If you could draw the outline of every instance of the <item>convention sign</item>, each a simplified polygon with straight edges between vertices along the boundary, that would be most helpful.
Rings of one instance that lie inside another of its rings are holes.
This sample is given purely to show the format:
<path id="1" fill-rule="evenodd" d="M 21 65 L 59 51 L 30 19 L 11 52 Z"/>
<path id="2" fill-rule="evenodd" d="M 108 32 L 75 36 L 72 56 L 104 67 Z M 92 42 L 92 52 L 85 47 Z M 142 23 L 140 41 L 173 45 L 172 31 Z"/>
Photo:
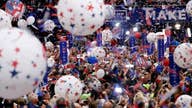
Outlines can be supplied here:
<path id="1" fill-rule="evenodd" d="M 66 64 L 68 61 L 68 57 L 67 46 L 67 42 L 65 41 L 61 41 L 60 44 L 60 57 L 62 64 Z"/>

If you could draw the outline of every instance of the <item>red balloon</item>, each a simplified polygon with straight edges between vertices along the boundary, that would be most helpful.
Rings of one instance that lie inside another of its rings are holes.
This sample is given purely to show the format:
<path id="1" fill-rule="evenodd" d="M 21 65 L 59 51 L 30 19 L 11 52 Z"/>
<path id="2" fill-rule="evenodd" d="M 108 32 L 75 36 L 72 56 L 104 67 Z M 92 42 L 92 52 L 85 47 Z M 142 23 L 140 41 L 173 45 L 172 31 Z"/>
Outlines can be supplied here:
<path id="1" fill-rule="evenodd" d="M 139 39 L 141 37 L 141 33 L 139 32 L 135 32 L 135 38 Z"/>
<path id="2" fill-rule="evenodd" d="M 163 65 L 165 66 L 169 66 L 169 59 L 167 58 L 166 57 L 163 61 Z"/>
<path id="3" fill-rule="evenodd" d="M 111 46 L 113 46 L 117 45 L 117 40 L 113 39 L 111 41 Z"/>

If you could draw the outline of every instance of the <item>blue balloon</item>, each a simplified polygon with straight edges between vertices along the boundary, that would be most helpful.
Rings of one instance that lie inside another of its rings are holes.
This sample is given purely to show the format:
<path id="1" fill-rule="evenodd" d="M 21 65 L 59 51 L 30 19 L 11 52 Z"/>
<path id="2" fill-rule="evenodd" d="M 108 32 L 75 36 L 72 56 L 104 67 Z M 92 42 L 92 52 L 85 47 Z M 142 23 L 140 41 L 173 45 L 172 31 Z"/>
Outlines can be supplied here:
<path id="1" fill-rule="evenodd" d="M 96 57 L 92 56 L 90 57 L 88 57 L 87 60 L 89 64 L 93 64 L 98 63 L 98 61 Z"/>
<path id="2" fill-rule="evenodd" d="M 162 66 L 164 65 L 159 64 L 156 68 L 156 72 L 158 73 L 162 73 L 164 67 Z"/>

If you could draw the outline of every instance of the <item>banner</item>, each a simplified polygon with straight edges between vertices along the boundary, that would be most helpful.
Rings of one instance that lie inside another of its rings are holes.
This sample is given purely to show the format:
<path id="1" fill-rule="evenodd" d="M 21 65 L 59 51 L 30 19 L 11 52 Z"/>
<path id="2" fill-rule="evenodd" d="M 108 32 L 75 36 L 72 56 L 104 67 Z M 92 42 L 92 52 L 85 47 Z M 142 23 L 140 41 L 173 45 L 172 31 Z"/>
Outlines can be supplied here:
<path id="1" fill-rule="evenodd" d="M 135 48 L 136 40 L 134 36 L 131 36 L 129 39 L 129 43 L 131 51 L 131 54 L 135 52 L 136 52 L 136 46 Z"/>
<path id="2" fill-rule="evenodd" d="M 102 46 L 102 33 L 97 33 L 97 39 L 96 37 L 97 42 L 97 46 L 100 47 Z"/>
<path id="3" fill-rule="evenodd" d="M 111 22 L 115 21 L 126 22 L 127 14 L 127 10 L 115 10 L 115 16 L 111 19 L 105 21 L 107 22 Z"/>
<path id="4" fill-rule="evenodd" d="M 157 44 L 158 44 L 158 49 L 157 47 L 158 51 L 158 60 L 159 62 L 163 60 L 164 58 L 164 36 L 162 35 L 163 36 L 159 36 Z"/>
<path id="5" fill-rule="evenodd" d="M 69 49 L 73 47 L 73 36 L 70 34 L 68 34 L 67 37 L 68 39 Z"/>
<path id="6" fill-rule="evenodd" d="M 170 8 L 160 6 L 158 7 L 148 7 L 138 8 L 134 8 L 131 10 L 124 8 L 126 10 L 122 10 L 122 7 L 120 6 L 116 6 L 116 10 L 117 9 L 115 13 L 115 17 L 109 20 L 106 21 L 111 22 L 118 22 L 116 21 L 124 22 L 128 21 L 127 22 L 128 25 L 132 25 L 138 22 L 141 22 L 142 24 L 153 25 L 156 23 L 163 23 L 163 24 L 168 22 L 183 21 L 190 21 L 191 19 L 191 17 L 187 15 L 186 11 L 186 7 L 184 6 L 179 6 L 173 7 L 175 6 L 169 7 Z"/>
<path id="7" fill-rule="evenodd" d="M 177 46 L 178 45 L 174 44 L 176 42 L 172 41 L 170 46 L 169 49 L 169 68 L 170 66 L 169 75 L 170 84 L 173 86 L 177 86 L 178 85 L 180 81 L 179 75 L 178 71 L 179 73 L 179 68 L 178 67 L 174 62 L 174 58 L 173 54 L 175 49 Z"/>
<path id="8" fill-rule="evenodd" d="M 153 54 L 155 50 L 155 44 L 153 43 L 152 42 L 149 46 L 149 48 L 147 48 L 147 55 L 149 56 Z"/>
<path id="9" fill-rule="evenodd" d="M 65 41 L 60 41 L 60 58 L 63 65 L 67 63 L 68 61 L 68 57 L 67 46 L 67 42 Z"/>

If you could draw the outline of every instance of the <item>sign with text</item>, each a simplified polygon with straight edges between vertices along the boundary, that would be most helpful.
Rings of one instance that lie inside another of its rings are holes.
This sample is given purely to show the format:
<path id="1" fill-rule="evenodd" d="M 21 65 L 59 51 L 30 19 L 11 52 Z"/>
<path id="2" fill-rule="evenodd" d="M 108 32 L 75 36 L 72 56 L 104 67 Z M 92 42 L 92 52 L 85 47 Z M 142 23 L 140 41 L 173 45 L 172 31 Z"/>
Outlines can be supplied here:
<path id="1" fill-rule="evenodd" d="M 155 23 L 164 23 L 178 21 L 190 21 L 191 19 L 191 17 L 187 15 L 186 11 L 185 6 L 180 6 L 174 7 L 172 6 L 164 8 L 160 7 L 148 7 L 138 8 L 134 8 L 131 10 L 126 9 L 124 10 L 118 10 L 118 6 L 116 12 L 115 17 L 110 20 L 107 20 L 112 22 L 119 21 L 128 22 L 128 24 L 134 24 L 138 22 L 140 22 L 144 24 L 151 24 L 151 25 Z"/>

